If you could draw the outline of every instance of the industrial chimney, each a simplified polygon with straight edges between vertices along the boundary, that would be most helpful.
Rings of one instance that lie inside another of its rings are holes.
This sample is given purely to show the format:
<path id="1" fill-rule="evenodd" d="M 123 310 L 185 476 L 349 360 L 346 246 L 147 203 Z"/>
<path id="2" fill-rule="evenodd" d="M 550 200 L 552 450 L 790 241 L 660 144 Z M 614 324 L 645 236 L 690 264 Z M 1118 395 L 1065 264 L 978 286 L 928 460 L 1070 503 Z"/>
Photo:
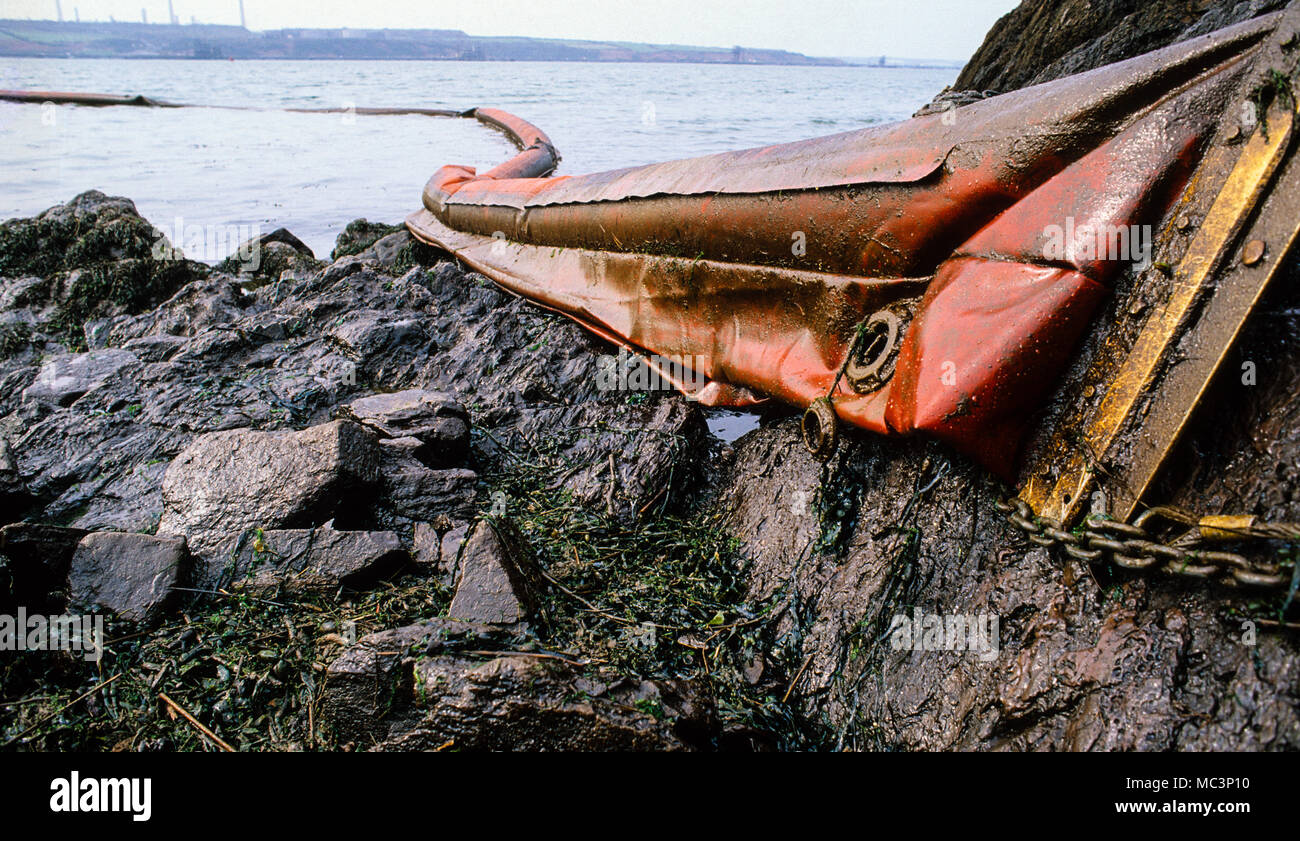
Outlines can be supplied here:
<path id="1" fill-rule="evenodd" d="M 241 28 L 247 28 L 246 23 L 245 11 L 244 4 L 244 0 L 239 0 L 240 24 Z"/>
<path id="2" fill-rule="evenodd" d="M 56 9 L 57 19 L 59 23 L 64 22 L 63 14 L 61 6 L 61 0 L 55 0 L 56 4 Z"/>
<path id="3" fill-rule="evenodd" d="M 173 0 L 168 0 L 169 23 L 174 26 L 178 24 L 178 18 L 174 11 Z"/>

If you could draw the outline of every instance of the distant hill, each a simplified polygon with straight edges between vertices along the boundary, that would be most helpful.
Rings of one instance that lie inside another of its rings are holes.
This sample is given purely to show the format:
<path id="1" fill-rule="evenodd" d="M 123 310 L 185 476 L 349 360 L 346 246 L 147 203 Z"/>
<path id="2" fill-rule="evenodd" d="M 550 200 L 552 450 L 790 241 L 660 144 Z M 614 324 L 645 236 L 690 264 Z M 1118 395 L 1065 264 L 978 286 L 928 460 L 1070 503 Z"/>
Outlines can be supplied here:
<path id="1" fill-rule="evenodd" d="M 424 29 L 284 29 L 255 32 L 239 26 L 206 24 L 185 25 L 112 22 L 64 22 L 33 20 L 0 20 L 0 57 L 32 57 L 254 59 L 526 60 L 545 61 L 651 62 L 839 66 L 847 63 L 835 58 L 818 58 L 787 51 L 738 47 L 724 48 L 514 37 L 477 37 L 458 30 Z"/>

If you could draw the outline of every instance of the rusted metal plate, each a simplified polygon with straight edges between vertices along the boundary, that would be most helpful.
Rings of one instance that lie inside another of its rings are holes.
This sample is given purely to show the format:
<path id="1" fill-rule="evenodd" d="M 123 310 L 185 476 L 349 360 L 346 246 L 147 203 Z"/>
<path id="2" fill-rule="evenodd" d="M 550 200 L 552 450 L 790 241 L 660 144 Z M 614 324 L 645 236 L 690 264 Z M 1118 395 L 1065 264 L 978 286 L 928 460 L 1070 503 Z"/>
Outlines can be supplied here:
<path id="1" fill-rule="evenodd" d="M 1031 470 L 1019 496 L 1041 516 L 1067 525 L 1076 519 L 1099 484 L 1104 487 L 1108 513 L 1124 521 L 1134 514 L 1244 323 L 1300 231 L 1300 165 L 1294 154 L 1296 105 L 1294 99 L 1276 98 L 1263 123 L 1238 147 L 1230 144 L 1242 135 L 1241 116 L 1250 113 L 1249 98 L 1264 73 L 1278 67 L 1295 68 L 1294 43 L 1300 28 L 1300 4 L 1290 5 L 1223 118 L 1215 146 L 1199 168 L 1182 203 L 1187 208 L 1212 196 L 1209 209 L 1174 269 L 1169 297 L 1151 314 L 1122 363 L 1102 358 L 1097 364 L 1111 369 L 1091 379 L 1104 383 L 1104 394 L 1092 414 L 1076 428 L 1067 423 Z M 1191 226 L 1187 210 L 1175 210 L 1176 222 L 1161 235 L 1162 251 Z"/>

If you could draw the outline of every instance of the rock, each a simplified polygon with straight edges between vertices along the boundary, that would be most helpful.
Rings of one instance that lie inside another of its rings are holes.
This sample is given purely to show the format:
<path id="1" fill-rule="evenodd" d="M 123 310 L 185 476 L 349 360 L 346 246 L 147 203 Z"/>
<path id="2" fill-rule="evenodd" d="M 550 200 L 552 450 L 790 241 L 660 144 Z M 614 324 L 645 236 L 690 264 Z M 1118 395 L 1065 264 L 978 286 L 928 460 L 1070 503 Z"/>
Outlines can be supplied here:
<path id="1" fill-rule="evenodd" d="M 370 222 L 364 219 L 358 219 L 349 223 L 336 239 L 336 243 L 329 260 L 336 261 L 342 257 L 360 254 L 369 248 L 380 239 L 399 233 L 405 232 L 404 226 Z"/>
<path id="2" fill-rule="evenodd" d="M 494 647 L 506 639 L 500 629 L 442 618 L 364 636 L 346 649 L 327 668 L 323 712 L 344 740 L 373 739 L 387 731 L 389 723 L 381 720 L 398 704 L 409 702 L 412 670 L 416 658 L 441 651 L 446 647 L 465 646 L 474 649 Z"/>
<path id="3" fill-rule="evenodd" d="M 272 274 L 262 267 L 269 262 L 266 258 L 273 253 L 278 256 L 273 259 L 282 261 L 291 260 L 296 256 L 303 258 L 318 268 L 321 265 L 310 248 L 287 229 L 280 227 L 271 232 L 253 238 L 240 243 L 235 252 L 217 265 L 217 271 L 232 274 L 242 275 L 263 274 L 273 278 L 279 273 Z"/>
<path id="4" fill-rule="evenodd" d="M 127 350 L 105 349 L 53 358 L 42 366 L 35 380 L 23 391 L 23 399 L 67 406 L 124 368 L 139 362 L 139 358 Z"/>
<path id="5" fill-rule="evenodd" d="M 187 537 L 192 553 L 200 560 L 199 579 L 210 585 L 220 574 L 234 544 L 246 530 L 258 527 L 268 529 L 315 526 L 338 517 L 342 523 L 365 499 L 378 478 L 379 455 L 373 438 L 357 424 L 338 420 L 297 432 L 267 432 L 243 429 L 208 434 L 195 439 L 168 467 L 162 484 L 163 510 L 157 533 Z"/>
<path id="6" fill-rule="evenodd" d="M 1006 92 L 1123 60 L 1284 7 L 1287 0 L 1217 0 L 1152 0 L 1143 3 L 1132 0 L 1026 0 L 996 23 L 952 87 L 957 90 Z"/>
<path id="7" fill-rule="evenodd" d="M 83 326 L 87 321 L 109 316 L 142 312 L 164 300 L 186 283 L 208 275 L 208 266 L 178 257 L 165 235 L 139 216 L 132 201 L 91 190 L 32 219 L 14 219 L 0 223 L 0 276 L 43 279 L 40 283 L 6 284 L 3 305 L 11 323 L 23 323 L 25 342 L 5 341 L 0 348 L 0 357 L 24 346 L 26 341 L 59 340 L 78 350 L 85 349 Z"/>
<path id="8" fill-rule="evenodd" d="M 0 553 L 8 558 L 8 592 L 10 607 L 24 606 L 31 612 L 58 612 L 66 605 L 68 576 L 75 550 L 87 533 L 85 530 L 36 523 L 12 523 L 0 529 Z M 6 594 L 0 590 L 0 600 L 4 600 Z"/>
<path id="9" fill-rule="evenodd" d="M 468 536 L 470 525 L 466 523 L 456 523 L 441 536 L 440 552 L 443 568 L 452 576 L 453 580 L 461 550 Z"/>
<path id="10" fill-rule="evenodd" d="M 709 709 L 673 684 L 648 681 L 610 688 L 592 683 L 570 664 L 511 654 L 483 661 L 452 655 L 419 658 L 414 665 L 414 704 L 407 718 L 397 720 L 376 747 L 382 750 L 428 750 L 447 747 L 477 751 L 681 751 L 709 744 L 699 737 L 709 734 Z"/>
<path id="11" fill-rule="evenodd" d="M 453 587 L 459 544 L 454 536 L 457 531 L 462 541 L 468 525 L 464 523 L 456 523 L 445 517 L 439 517 L 436 523 L 417 522 L 413 530 L 413 547 L 412 554 L 415 562 L 437 577 L 445 587 Z"/>
<path id="12" fill-rule="evenodd" d="M 506 641 L 499 630 L 487 626 L 442 619 L 369 635 L 346 650 L 329 665 L 321 716 L 342 740 L 381 750 L 429 750 L 450 747 L 463 750 L 678 750 L 708 746 L 716 729 L 712 704 L 694 685 L 684 681 L 593 681 L 571 664 L 553 659 L 504 654 L 484 660 L 461 652 L 471 649 L 492 649 Z"/>
<path id="13" fill-rule="evenodd" d="M 623 521 L 634 521 L 652 507 L 670 509 L 698 477 L 702 453 L 707 452 L 707 426 L 699 408 L 680 397 L 665 395 L 638 406 L 593 403 L 520 409 L 504 428 L 491 430 L 495 440 L 484 444 L 486 451 L 496 453 L 496 440 L 537 460 L 530 442 L 545 441 L 549 444 L 543 461 L 554 468 L 553 486 L 557 492 L 568 492 L 582 505 L 601 510 Z"/>
<path id="14" fill-rule="evenodd" d="M 260 589 L 291 585 L 296 578 L 303 584 L 302 589 L 336 589 L 339 585 L 359 587 L 396 570 L 408 556 L 396 534 L 391 532 L 337 531 L 328 525 L 314 529 L 257 530 L 238 544 L 232 577 L 256 578 L 255 586 Z"/>
<path id="15" fill-rule="evenodd" d="M 449 394 L 418 389 L 409 389 L 399 392 L 374 395 L 355 400 L 340 409 L 339 415 L 357 422 L 375 431 L 381 438 L 399 440 L 412 437 L 422 444 L 413 454 L 431 467 L 449 466 L 463 461 L 467 452 L 469 437 L 469 418 L 464 408 Z"/>
<path id="16" fill-rule="evenodd" d="M 159 233 L 139 215 L 133 202 L 123 197 L 110 197 L 92 189 L 81 194 L 65 205 L 58 205 L 31 219 L 13 219 L 0 223 L 0 275 L 11 277 L 34 275 L 45 278 L 67 270 L 109 261 L 150 258 Z"/>
<path id="17" fill-rule="evenodd" d="M 381 452 L 381 491 L 375 506 L 375 518 L 390 528 L 401 529 L 418 521 L 429 521 L 440 515 L 459 520 L 470 520 L 475 512 L 477 473 L 463 468 L 433 470 L 416 459 L 412 453 L 383 446 Z"/>
<path id="18" fill-rule="evenodd" d="M 269 233 L 263 235 L 255 241 L 261 245 L 276 243 L 286 245 L 298 252 L 310 258 L 315 258 L 313 251 L 298 238 L 285 228 L 281 227 Z"/>
<path id="19" fill-rule="evenodd" d="M 177 345 L 166 352 L 169 357 L 186 344 L 183 338 L 199 336 L 212 329 L 232 326 L 246 319 L 245 309 L 250 302 L 236 281 L 220 274 L 186 285 L 148 314 L 110 318 L 88 324 L 89 340 L 94 347 L 129 347 L 134 342 L 162 342 Z"/>
<path id="20" fill-rule="evenodd" d="M 417 318 L 396 316 L 390 313 L 368 310 L 360 310 L 345 315 L 337 326 L 331 328 L 327 334 L 349 357 L 357 361 L 359 366 L 373 368 L 373 360 L 389 355 L 393 350 L 402 349 L 409 353 L 416 353 L 428 346 L 429 338 L 423 321 Z"/>
<path id="21" fill-rule="evenodd" d="M 514 626 L 528 622 L 536 610 L 541 578 L 508 526 L 503 525 L 499 528 L 487 520 L 481 520 L 474 528 L 464 545 L 457 561 L 455 581 L 455 594 L 448 610 L 449 617 L 459 620 L 493 625 Z"/>
<path id="22" fill-rule="evenodd" d="M 426 567 L 435 568 L 441 563 L 441 537 L 431 523 L 418 522 L 414 525 L 413 536 L 413 558 L 416 563 Z"/>
<path id="23" fill-rule="evenodd" d="M 94 610 L 102 609 L 139 624 L 152 624 L 160 617 L 184 571 L 186 549 L 184 540 L 139 534 L 99 532 L 84 536 L 74 553 L 69 574 L 70 603 L 78 607 Z"/>
<path id="24" fill-rule="evenodd" d="M 358 258 L 374 264 L 385 270 L 400 271 L 409 266 L 405 258 L 412 247 L 417 243 L 407 230 L 402 229 L 379 239 L 363 251 L 356 253 Z"/>
<path id="25" fill-rule="evenodd" d="M 277 280 L 286 272 L 299 276 L 305 276 L 320 269 L 324 264 L 316 259 L 311 249 L 286 229 L 279 228 L 272 232 L 240 244 L 234 253 L 216 266 L 217 271 L 239 276 L 247 287 L 256 287 L 258 283 Z"/>

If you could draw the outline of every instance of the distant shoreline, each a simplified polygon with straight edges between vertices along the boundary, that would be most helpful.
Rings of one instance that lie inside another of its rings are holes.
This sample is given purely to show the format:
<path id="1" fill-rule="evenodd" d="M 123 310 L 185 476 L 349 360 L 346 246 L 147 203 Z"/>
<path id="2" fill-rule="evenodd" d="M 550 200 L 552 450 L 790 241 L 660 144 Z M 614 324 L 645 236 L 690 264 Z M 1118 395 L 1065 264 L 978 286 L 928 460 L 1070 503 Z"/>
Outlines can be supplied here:
<path id="1" fill-rule="evenodd" d="M 817 57 L 784 50 L 743 47 L 711 47 L 510 36 L 473 36 L 459 30 L 419 29 L 317 29 L 305 28 L 253 31 L 240 26 L 191 23 L 72 22 L 0 19 L 0 58 L 78 58 L 224 60 L 324 60 L 514 62 L 527 61 L 618 64 L 633 63 L 755 66 L 878 67 L 885 69 L 959 69 L 964 62 L 954 60 L 877 57 Z"/>
<path id="2" fill-rule="evenodd" d="M 774 67 L 824 69 L 862 69 L 907 71 L 914 70 L 943 70 L 960 71 L 962 64 L 891 64 L 885 65 L 845 62 L 838 64 L 794 64 L 760 63 L 737 64 L 726 62 L 680 60 L 628 59 L 488 59 L 476 60 L 448 58 L 368 57 L 297 57 L 275 56 L 243 58 L 198 58 L 190 56 L 159 55 L 21 55 L 0 54 L 1 59 L 69 60 L 90 61 L 99 60 L 114 61 L 121 60 L 211 62 L 221 63 L 267 61 L 279 62 L 290 61 L 321 61 L 431 62 L 465 64 L 595 64 L 618 65 L 674 64 L 683 65 L 731 67 Z"/>

